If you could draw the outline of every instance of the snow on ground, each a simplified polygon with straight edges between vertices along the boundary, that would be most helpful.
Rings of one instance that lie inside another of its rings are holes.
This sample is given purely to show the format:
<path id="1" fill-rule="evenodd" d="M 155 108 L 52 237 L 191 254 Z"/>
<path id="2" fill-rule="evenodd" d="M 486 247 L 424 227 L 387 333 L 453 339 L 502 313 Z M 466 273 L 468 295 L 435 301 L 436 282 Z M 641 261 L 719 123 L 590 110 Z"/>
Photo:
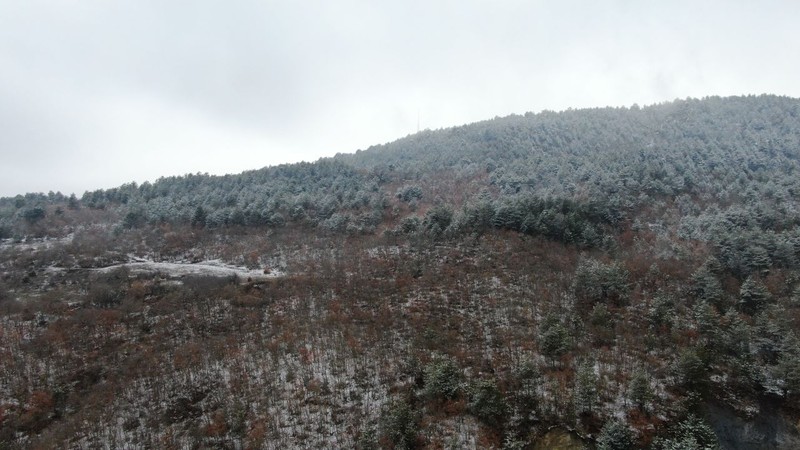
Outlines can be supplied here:
<path id="1" fill-rule="evenodd" d="M 71 243 L 74 237 L 74 233 L 71 233 L 66 236 L 61 238 L 48 237 L 38 238 L 26 238 L 22 240 L 17 240 L 9 238 L 5 239 L 0 239 L 0 249 L 13 249 L 33 251 L 37 251 L 50 248 L 57 244 L 67 244 Z"/>
<path id="2" fill-rule="evenodd" d="M 180 262 L 158 262 L 143 260 L 136 261 L 99 268 L 93 270 L 103 273 L 107 273 L 120 268 L 126 268 L 135 273 L 148 273 L 159 272 L 164 273 L 171 277 L 180 277 L 188 275 L 198 275 L 214 277 L 223 277 L 236 276 L 243 280 L 261 280 L 283 276 L 282 272 L 274 270 L 267 274 L 262 270 L 251 270 L 246 268 L 226 264 L 218 260 L 203 261 L 198 263 Z"/>

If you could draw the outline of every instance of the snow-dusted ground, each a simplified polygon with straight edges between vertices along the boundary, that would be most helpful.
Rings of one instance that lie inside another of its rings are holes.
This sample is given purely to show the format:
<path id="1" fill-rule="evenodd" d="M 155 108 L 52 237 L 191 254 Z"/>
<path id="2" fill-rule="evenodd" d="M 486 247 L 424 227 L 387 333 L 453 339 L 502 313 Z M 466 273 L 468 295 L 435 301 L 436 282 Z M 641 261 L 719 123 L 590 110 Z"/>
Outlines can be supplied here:
<path id="1" fill-rule="evenodd" d="M 229 265 L 217 260 L 204 261 L 196 263 L 182 262 L 157 262 L 140 259 L 130 262 L 94 269 L 99 272 L 106 273 L 121 268 L 126 268 L 135 273 L 150 273 L 157 272 L 164 273 L 171 277 L 181 277 L 187 275 L 200 275 L 214 277 L 223 277 L 236 276 L 243 280 L 261 280 L 280 277 L 284 275 L 281 271 L 273 270 L 266 275 L 263 270 L 252 270 L 242 267 Z"/>
<path id="2" fill-rule="evenodd" d="M 74 232 L 64 237 L 60 238 L 47 237 L 41 238 L 26 238 L 20 242 L 9 238 L 0 240 L 0 249 L 15 249 L 33 251 L 37 251 L 50 248 L 57 244 L 68 244 L 72 242 L 74 237 Z"/>

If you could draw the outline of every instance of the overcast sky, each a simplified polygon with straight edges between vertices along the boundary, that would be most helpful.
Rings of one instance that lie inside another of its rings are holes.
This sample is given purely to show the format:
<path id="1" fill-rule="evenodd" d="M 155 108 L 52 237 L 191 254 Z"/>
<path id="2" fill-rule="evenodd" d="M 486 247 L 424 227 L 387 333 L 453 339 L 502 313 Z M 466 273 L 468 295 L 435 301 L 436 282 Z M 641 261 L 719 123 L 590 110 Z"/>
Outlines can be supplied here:
<path id="1" fill-rule="evenodd" d="M 800 97 L 800 2 L 795 0 L 585 1 L 370 0 L 273 1 L 159 0 L 0 0 L 0 196 L 34 191 L 70 193 L 196 172 L 221 174 L 357 151 L 416 132 L 418 127 L 436 129 L 514 113 L 584 107 L 645 105 L 685 97 L 770 93 Z"/>

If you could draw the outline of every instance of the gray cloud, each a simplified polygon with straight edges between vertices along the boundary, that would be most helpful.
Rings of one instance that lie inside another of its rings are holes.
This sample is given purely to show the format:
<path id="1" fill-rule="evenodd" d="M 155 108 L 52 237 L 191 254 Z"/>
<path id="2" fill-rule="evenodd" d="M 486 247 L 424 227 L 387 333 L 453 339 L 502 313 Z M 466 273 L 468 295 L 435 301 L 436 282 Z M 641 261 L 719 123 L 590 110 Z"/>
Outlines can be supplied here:
<path id="1" fill-rule="evenodd" d="M 561 2 L 500 1 L 310 2 L 244 1 L 227 4 L 206 0 L 187 2 L 169 1 L 73 2 L 33 0 L 0 3 L 0 196 L 29 191 L 77 191 L 189 172 L 225 173 L 347 152 L 414 133 L 419 116 L 423 127 L 440 128 L 511 113 L 590 106 L 645 104 L 689 96 L 771 93 L 799 96 L 797 55 L 800 45 L 793 21 L 800 12 L 800 4 L 791 1 Z"/>

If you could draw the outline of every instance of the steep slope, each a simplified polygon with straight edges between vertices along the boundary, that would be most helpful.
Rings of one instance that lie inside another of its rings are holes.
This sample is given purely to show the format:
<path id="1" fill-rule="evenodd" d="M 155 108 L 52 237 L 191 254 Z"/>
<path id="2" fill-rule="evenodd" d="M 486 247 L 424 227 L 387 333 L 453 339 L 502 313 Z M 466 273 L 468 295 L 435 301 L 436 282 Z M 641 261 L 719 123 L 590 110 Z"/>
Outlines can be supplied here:
<path id="1" fill-rule="evenodd" d="M 197 174 L 85 193 L 80 199 L 51 192 L 0 199 L 0 359 L 4 382 L 0 387 L 0 443 L 12 447 L 113 447 L 332 448 L 494 447 L 527 448 L 555 439 L 657 448 L 722 444 L 728 447 L 792 448 L 798 444 L 800 345 L 800 100 L 771 95 L 678 101 L 646 107 L 575 110 L 511 116 L 444 130 L 427 131 L 349 155 L 220 177 Z M 203 271 L 212 260 L 233 276 Z M 771 433 L 737 433 L 742 424 Z"/>

